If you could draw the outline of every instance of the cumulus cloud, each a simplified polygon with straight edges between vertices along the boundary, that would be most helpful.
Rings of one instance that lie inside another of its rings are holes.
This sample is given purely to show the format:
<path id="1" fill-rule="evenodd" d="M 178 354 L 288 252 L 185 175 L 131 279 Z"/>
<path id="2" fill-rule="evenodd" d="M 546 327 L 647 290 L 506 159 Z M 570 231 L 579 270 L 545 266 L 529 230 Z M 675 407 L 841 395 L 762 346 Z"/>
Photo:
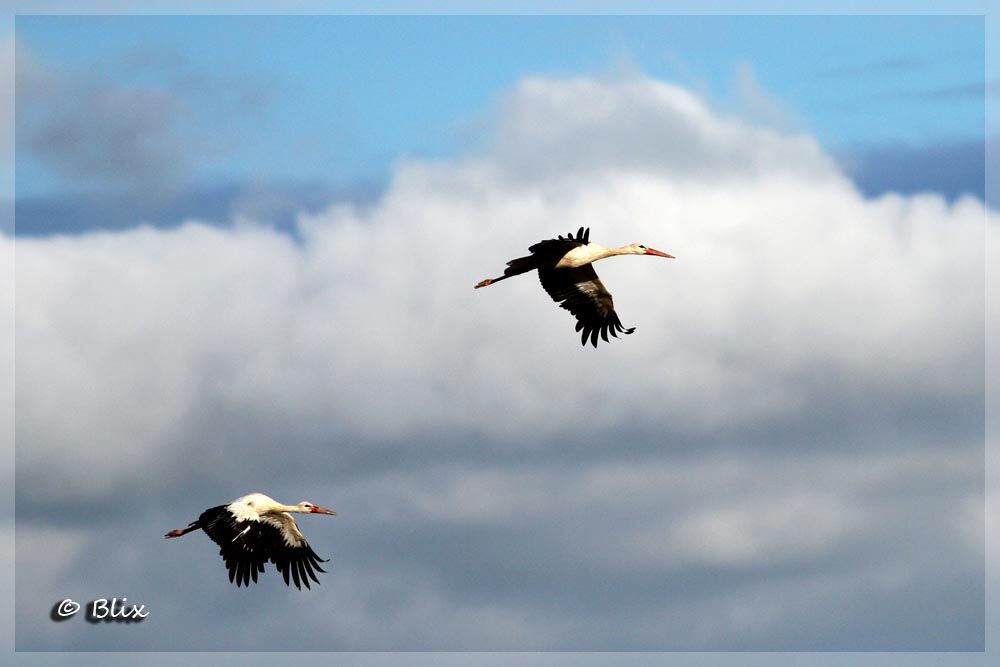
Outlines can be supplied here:
<path id="1" fill-rule="evenodd" d="M 80 581 L 144 596 L 173 629 L 141 625 L 127 635 L 128 648 L 230 649 L 456 649 L 975 649 L 982 646 L 982 544 L 970 527 L 970 506 L 982 492 L 984 241 L 997 217 L 976 199 L 890 195 L 866 200 L 812 139 L 720 115 L 683 88 L 636 76 L 618 80 L 528 78 L 502 99 L 493 145 L 457 160 L 400 162 L 385 193 L 368 205 L 339 205 L 300 217 L 296 238 L 244 220 L 226 229 L 191 220 L 177 227 L 18 240 L 17 385 L 19 587 L 45 602 Z M 158 536 L 208 507 L 251 490 L 334 505 L 340 516 L 304 527 L 319 552 L 335 559 L 319 592 L 291 595 L 271 576 L 255 591 L 257 619 L 283 631 L 263 634 L 247 623 L 246 591 L 231 591 L 213 546 L 199 535 L 164 545 Z M 581 226 L 608 246 L 638 241 L 668 250 L 678 260 L 611 259 L 597 266 L 633 336 L 600 349 L 581 349 L 566 313 L 553 306 L 531 275 L 476 292 L 471 287 L 534 242 Z M 18 647 L 107 648 L 108 637 L 60 625 L 44 635 L 19 622 Z M 57 539 L 72 539 L 82 559 L 21 569 Z M 89 527 L 78 544 L 73 523 Z"/>
<path id="2" fill-rule="evenodd" d="M 760 174 L 776 175 L 794 170 L 801 176 L 834 180 L 839 177 L 832 163 L 812 138 L 805 135 L 787 136 L 737 117 L 727 118 L 713 114 L 701 99 L 681 87 L 663 84 L 651 85 L 648 78 L 630 77 L 611 84 L 585 77 L 564 79 L 555 87 L 549 78 L 528 78 L 505 101 L 498 126 L 493 165 L 510 175 L 525 179 L 565 177 L 584 174 L 635 172 L 660 175 L 676 180 L 694 182 L 752 178 Z M 766 104 L 768 120 L 773 120 L 776 104 L 762 92 L 753 79 L 752 71 L 744 67 L 738 79 L 745 102 L 755 112 Z"/>

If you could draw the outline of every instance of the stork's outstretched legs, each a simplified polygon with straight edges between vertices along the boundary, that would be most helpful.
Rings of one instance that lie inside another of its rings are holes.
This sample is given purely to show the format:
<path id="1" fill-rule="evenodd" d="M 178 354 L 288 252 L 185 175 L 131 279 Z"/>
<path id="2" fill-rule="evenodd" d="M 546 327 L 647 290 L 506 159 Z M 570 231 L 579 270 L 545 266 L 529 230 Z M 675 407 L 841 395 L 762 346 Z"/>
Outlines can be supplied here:
<path id="1" fill-rule="evenodd" d="M 165 534 L 164 538 L 174 538 L 182 536 L 188 533 L 198 529 L 202 526 L 196 521 L 191 523 L 187 528 L 183 529 L 175 529 Z"/>
<path id="2" fill-rule="evenodd" d="M 506 275 L 495 278 L 488 278 L 483 280 L 476 284 L 474 288 L 476 289 L 490 285 L 505 279 L 511 277 L 510 275 Z"/>

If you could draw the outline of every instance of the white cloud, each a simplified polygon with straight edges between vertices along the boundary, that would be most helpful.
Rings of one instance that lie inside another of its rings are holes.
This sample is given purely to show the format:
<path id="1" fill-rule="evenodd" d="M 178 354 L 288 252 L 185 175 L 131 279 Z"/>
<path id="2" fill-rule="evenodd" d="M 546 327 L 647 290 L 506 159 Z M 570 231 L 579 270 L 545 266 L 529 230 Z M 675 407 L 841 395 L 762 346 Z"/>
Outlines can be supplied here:
<path id="1" fill-rule="evenodd" d="M 713 113 L 701 99 L 684 88 L 637 76 L 615 81 L 600 81 L 585 77 L 563 79 L 527 78 L 504 100 L 492 162 L 510 179 L 550 182 L 576 176 L 592 178 L 591 186 L 610 173 L 646 172 L 681 182 L 708 182 L 714 185 L 733 179 L 745 180 L 762 174 L 772 179 L 787 175 L 797 179 L 842 181 L 833 162 L 810 136 L 785 135 L 767 127 L 752 124 L 735 117 L 728 118 Z"/>
<path id="2" fill-rule="evenodd" d="M 494 147 L 457 161 L 400 163 L 386 195 L 368 207 L 339 206 L 301 218 L 301 243 L 265 227 L 239 225 L 223 229 L 192 221 L 180 228 L 17 240 L 18 464 L 19 496 L 42 504 L 68 499 L 105 510 L 121 494 L 167 500 L 182 522 L 205 506 L 251 490 L 321 488 L 390 525 L 493 526 L 518 533 L 524 520 L 540 535 L 539 557 L 566 557 L 559 545 L 580 545 L 575 558 L 611 577 L 635 567 L 745 567 L 844 558 L 853 545 L 879 543 L 868 516 L 897 520 L 925 510 L 908 493 L 912 486 L 940 483 L 952 530 L 965 525 L 970 488 L 967 451 L 974 451 L 982 389 L 984 237 L 995 230 L 982 203 L 968 198 L 949 205 L 939 196 L 863 198 L 813 140 L 718 115 L 685 89 L 640 77 L 605 82 L 584 78 L 526 80 L 504 99 Z M 476 292 L 471 286 L 532 243 L 581 226 L 609 246 L 639 241 L 674 253 L 678 260 L 614 259 L 597 265 L 632 336 L 596 350 L 580 348 L 570 317 L 552 304 L 531 275 Z M 434 591 L 397 618 L 464 603 L 459 592 Z M 856 481 L 893 465 L 896 456 L 905 472 L 880 495 Z M 920 563 L 879 546 L 909 572 L 923 572 L 950 558 L 945 546 Z M 567 646 L 582 635 L 574 624 L 548 608 L 543 619 Z M 515 633 L 520 626 L 512 611 L 482 604 L 470 618 L 494 618 Z M 708 466 L 676 474 L 680 461 L 701 446 Z M 699 647 L 733 638 L 737 623 L 712 628 Z M 569 530 L 585 526 L 590 508 L 598 528 L 569 540 Z M 927 467 L 920 457 L 937 447 L 945 453 Z M 793 475 L 805 470 L 816 485 L 806 489 Z M 657 637 L 636 631 L 634 640 L 657 646 Z M 816 461 L 833 469 L 825 483 Z M 777 601 L 773 619 L 789 618 Z M 436 582 L 427 572 L 410 583 Z M 958 473 L 939 463 L 959 460 Z"/>
<path id="3" fill-rule="evenodd" d="M 842 537 L 850 520 L 847 510 L 837 496 L 812 494 L 770 499 L 762 503 L 742 502 L 736 505 L 716 509 L 712 508 L 701 511 L 681 522 L 673 537 L 679 552 L 693 558 L 721 564 L 745 562 L 779 562 L 822 553 Z"/>

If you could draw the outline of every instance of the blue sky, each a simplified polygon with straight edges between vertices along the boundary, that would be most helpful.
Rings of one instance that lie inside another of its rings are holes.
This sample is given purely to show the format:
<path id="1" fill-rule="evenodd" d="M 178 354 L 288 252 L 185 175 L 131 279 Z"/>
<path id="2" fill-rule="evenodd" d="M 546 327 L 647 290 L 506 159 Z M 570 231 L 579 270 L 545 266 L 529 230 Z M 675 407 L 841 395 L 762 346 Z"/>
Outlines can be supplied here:
<path id="1" fill-rule="evenodd" d="M 928 150 L 983 141 L 984 23 L 981 17 L 900 16 L 870 17 L 724 17 L 686 16 L 583 17 L 565 16 L 505 17 L 467 16 L 431 17 L 51 17 L 18 17 L 18 38 L 40 65 L 67 78 L 109 88 L 172 92 L 181 98 L 175 119 L 179 140 L 202 146 L 203 152 L 184 175 L 184 184 L 205 186 L 242 181 L 384 183 L 399 157 L 452 155 L 488 139 L 486 116 L 498 97 L 527 75 L 608 75 L 634 69 L 696 90 L 724 112 L 752 114 L 759 112 L 745 81 L 766 97 L 770 120 L 810 133 L 834 154 L 858 156 L 872 149 Z M 21 198 L 108 185 L 58 173 L 37 160 L 30 149 L 19 153 L 17 188 Z"/>

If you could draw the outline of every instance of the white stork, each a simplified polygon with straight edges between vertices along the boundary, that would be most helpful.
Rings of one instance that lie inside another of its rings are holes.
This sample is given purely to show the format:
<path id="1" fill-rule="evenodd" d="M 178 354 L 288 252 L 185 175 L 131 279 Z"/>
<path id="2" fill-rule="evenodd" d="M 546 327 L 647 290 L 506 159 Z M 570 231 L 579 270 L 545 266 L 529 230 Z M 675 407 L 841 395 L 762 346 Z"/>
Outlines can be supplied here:
<path id="1" fill-rule="evenodd" d="M 176 538 L 200 528 L 220 547 L 220 553 L 228 569 L 230 582 L 248 586 L 251 580 L 256 583 L 259 572 L 263 572 L 265 563 L 270 560 L 281 574 L 288 586 L 290 574 L 298 590 L 303 582 L 310 589 L 309 578 L 319 584 L 315 571 L 325 572 L 319 564 L 326 561 L 318 557 L 303 536 L 290 512 L 335 515 L 335 511 L 303 501 L 295 505 L 284 505 L 261 493 L 251 493 L 228 504 L 207 509 L 185 529 L 176 529 L 166 533 L 165 538 Z"/>
<path id="2" fill-rule="evenodd" d="M 581 227 L 574 238 L 572 232 L 565 237 L 541 241 L 528 248 L 531 255 L 510 260 L 502 276 L 483 280 L 474 286 L 478 289 L 537 268 L 541 285 L 555 302 L 577 318 L 576 331 L 582 331 L 581 343 L 585 346 L 588 340 L 596 347 L 599 335 L 605 342 L 609 342 L 608 333 L 617 338 L 619 332 L 630 335 L 636 328 L 625 329 L 614 309 L 612 296 L 597 275 L 591 264 L 597 260 L 618 255 L 650 255 L 674 259 L 670 254 L 639 244 L 632 244 L 618 248 L 608 248 L 589 241 L 589 230 Z"/>

